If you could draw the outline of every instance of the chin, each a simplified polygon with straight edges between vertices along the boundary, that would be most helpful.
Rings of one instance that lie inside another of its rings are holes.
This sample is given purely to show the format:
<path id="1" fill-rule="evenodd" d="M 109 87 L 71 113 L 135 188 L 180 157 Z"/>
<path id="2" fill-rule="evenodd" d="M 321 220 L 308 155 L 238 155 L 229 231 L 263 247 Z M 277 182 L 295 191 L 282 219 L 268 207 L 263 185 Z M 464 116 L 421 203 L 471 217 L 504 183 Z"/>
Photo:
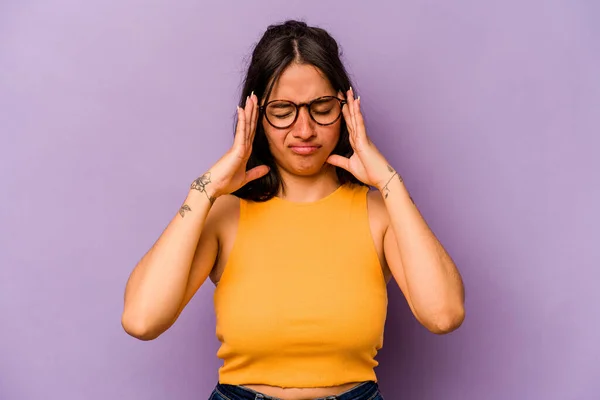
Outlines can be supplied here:
<path id="1" fill-rule="evenodd" d="M 324 161 L 326 160 L 318 160 L 302 160 L 302 162 L 292 162 L 287 165 L 289 172 L 299 176 L 310 176 L 317 175 L 323 172 L 327 167 L 332 166 Z"/>

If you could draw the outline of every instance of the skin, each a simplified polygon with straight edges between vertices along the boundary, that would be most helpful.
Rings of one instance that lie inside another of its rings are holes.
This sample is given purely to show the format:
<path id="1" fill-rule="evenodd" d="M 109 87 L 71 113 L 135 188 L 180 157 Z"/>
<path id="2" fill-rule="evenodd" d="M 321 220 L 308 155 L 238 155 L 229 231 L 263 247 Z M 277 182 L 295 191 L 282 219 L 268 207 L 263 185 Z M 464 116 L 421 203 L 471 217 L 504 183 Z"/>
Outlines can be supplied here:
<path id="1" fill-rule="evenodd" d="M 236 236 L 239 217 L 239 198 L 228 195 L 247 182 L 264 175 L 269 169 L 262 165 L 245 172 L 245 163 L 250 152 L 256 124 L 262 123 L 273 155 L 285 185 L 285 191 L 277 195 L 293 202 L 313 202 L 330 194 L 340 186 L 333 166 L 344 168 L 364 183 L 377 189 L 367 194 L 368 217 L 373 241 L 387 283 L 393 276 L 417 320 L 430 331 L 439 334 L 449 333 L 460 326 L 464 318 L 464 290 L 460 276 L 452 260 L 425 222 L 404 185 L 402 178 L 382 155 L 367 135 L 360 108 L 361 101 L 350 89 L 344 96 L 349 103 L 343 107 L 343 117 L 347 124 L 354 153 L 350 158 L 330 154 L 339 138 L 340 122 L 329 126 L 318 125 L 310 117 L 306 108 L 302 108 L 295 124 L 284 130 L 272 128 L 265 119 L 258 121 L 258 99 L 254 95 L 249 97 L 244 109 L 238 108 L 238 125 L 233 147 L 206 173 L 194 181 L 184 204 L 156 243 L 134 269 L 127 284 L 122 324 L 128 333 L 143 340 L 152 340 L 171 326 L 208 276 L 217 285 L 228 260 Z M 325 95 L 339 95 L 315 66 L 294 64 L 286 69 L 274 86 L 271 98 L 303 103 Z M 325 388 L 283 388 L 260 385 L 248 385 L 253 389 L 271 396 L 290 400 L 311 399 L 339 394 L 355 386 L 355 381 L 344 385 Z M 319 149 L 310 155 L 295 155 L 292 146 L 316 145 Z"/>
<path id="2" fill-rule="evenodd" d="M 290 128 L 283 130 L 273 128 L 266 120 L 262 121 L 271 151 L 275 159 L 286 186 L 285 196 L 281 192 L 278 196 L 294 202 L 312 202 L 324 197 L 333 192 L 339 185 L 334 167 L 326 162 L 339 138 L 340 122 L 327 126 L 318 125 L 311 119 L 306 108 L 302 108 L 295 124 Z M 318 97 L 337 94 L 330 84 L 314 66 L 293 64 L 282 75 L 274 87 L 271 98 L 290 100 L 296 103 L 307 102 Z M 236 236 L 239 213 L 239 199 L 233 196 L 221 196 L 211 211 L 218 209 L 218 225 L 214 228 L 220 244 L 218 260 L 210 274 L 210 279 L 217 285 L 224 270 Z M 387 283 L 392 276 L 383 255 L 383 235 L 389 224 L 389 220 L 381 196 L 378 192 L 373 191 L 368 194 L 369 221 L 373 238 Z M 244 385 L 247 387 L 270 396 L 292 400 L 309 399 L 339 394 L 355 386 L 358 382 L 351 382 L 339 386 L 323 388 L 282 388 L 263 385 Z M 294 154 L 289 147 L 296 145 L 316 145 L 320 146 L 317 152 L 308 156 Z"/>
<path id="3" fill-rule="evenodd" d="M 286 187 L 285 197 L 291 201 L 306 202 L 317 200 L 332 192 L 339 186 L 334 167 L 326 161 L 338 142 L 340 131 L 341 119 L 334 124 L 326 126 L 319 125 L 311 119 L 305 106 L 300 111 L 296 123 L 287 129 L 277 129 L 271 126 L 264 117 L 261 121 L 269 144 L 270 150 L 274 157 Z M 290 100 L 296 103 L 308 102 L 322 96 L 334 96 L 343 97 L 332 88 L 329 82 L 319 71 L 316 67 L 309 65 L 293 64 L 284 71 L 274 86 L 270 99 Z M 295 154 L 289 146 L 314 146 L 319 146 L 318 152 L 307 156 Z"/>
<path id="4" fill-rule="evenodd" d="M 258 122 L 263 124 L 269 145 L 286 187 L 285 194 L 280 192 L 278 196 L 294 202 L 311 202 L 327 196 L 340 186 L 334 168 L 327 160 L 339 138 L 341 120 L 329 126 L 318 125 L 311 119 L 306 108 L 302 108 L 295 124 L 289 128 L 284 130 L 274 128 L 264 119 Z M 187 293 L 184 303 L 188 302 L 202 282 L 205 270 L 211 267 L 209 275 L 212 282 L 217 285 L 223 273 L 235 240 L 239 217 L 239 199 L 231 195 L 220 195 L 216 201 L 203 189 L 210 186 L 201 183 L 209 181 L 211 177 L 205 175 L 197 180 L 200 184 L 194 186 L 214 203 L 207 217 L 191 268 Z M 290 100 L 296 103 L 307 102 L 320 96 L 335 95 L 344 98 L 332 88 L 328 80 L 314 66 L 294 64 L 283 72 L 273 89 L 270 99 Z M 369 220 L 372 236 L 385 278 L 387 283 L 391 278 L 391 273 L 385 259 L 383 247 L 384 233 L 389 225 L 389 221 L 381 195 L 376 190 L 368 193 Z M 354 387 L 359 382 L 349 382 L 343 385 L 321 388 L 283 388 L 264 385 L 246 385 L 247 387 L 270 396 L 288 400 L 310 399 L 340 394 Z M 295 154 L 290 147 L 298 145 L 319 145 L 319 150 L 308 156 Z M 246 117 L 251 118 L 251 111 L 247 106 Z M 186 213 L 184 203 L 181 213 Z M 214 265 L 208 266 L 212 260 Z"/>
<path id="5" fill-rule="evenodd" d="M 326 162 L 336 145 L 339 138 L 341 119 L 333 125 L 325 126 L 318 125 L 310 117 L 306 108 L 301 108 L 296 123 L 287 129 L 274 129 L 264 118 L 262 122 L 271 152 L 278 166 L 286 187 L 284 196 L 281 192 L 278 196 L 294 202 L 312 202 L 324 197 L 333 192 L 339 185 L 334 167 Z M 270 99 L 289 100 L 298 103 L 307 102 L 318 97 L 339 95 L 331 86 L 328 80 L 313 66 L 294 64 L 283 73 L 273 89 Z M 229 197 L 227 210 L 223 210 L 224 221 L 219 233 L 219 241 L 222 245 L 218 262 L 210 275 L 212 282 L 218 282 L 222 274 L 234 241 L 239 217 L 239 200 Z M 340 386 L 324 388 L 281 388 L 263 385 L 246 385 L 247 387 L 270 396 L 286 399 L 309 399 L 339 394 L 355 386 L 357 382 L 351 382 Z M 369 220 L 373 237 L 385 277 L 389 282 L 391 275 L 383 257 L 383 234 L 388 224 L 383 203 L 377 199 L 378 193 L 372 191 L 369 195 Z M 320 150 L 308 156 L 295 154 L 289 147 L 297 145 L 318 145 Z"/>

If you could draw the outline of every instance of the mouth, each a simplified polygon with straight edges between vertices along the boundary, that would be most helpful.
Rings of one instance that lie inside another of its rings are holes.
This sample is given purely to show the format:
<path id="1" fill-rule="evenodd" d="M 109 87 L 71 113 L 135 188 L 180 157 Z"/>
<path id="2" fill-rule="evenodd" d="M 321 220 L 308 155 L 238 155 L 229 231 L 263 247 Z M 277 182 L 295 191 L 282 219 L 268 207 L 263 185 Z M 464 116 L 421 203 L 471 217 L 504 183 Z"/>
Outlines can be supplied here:
<path id="1" fill-rule="evenodd" d="M 307 155 L 315 153 L 320 147 L 321 146 L 311 145 L 299 145 L 295 146 L 289 146 L 292 152 L 293 152 L 300 155 Z"/>

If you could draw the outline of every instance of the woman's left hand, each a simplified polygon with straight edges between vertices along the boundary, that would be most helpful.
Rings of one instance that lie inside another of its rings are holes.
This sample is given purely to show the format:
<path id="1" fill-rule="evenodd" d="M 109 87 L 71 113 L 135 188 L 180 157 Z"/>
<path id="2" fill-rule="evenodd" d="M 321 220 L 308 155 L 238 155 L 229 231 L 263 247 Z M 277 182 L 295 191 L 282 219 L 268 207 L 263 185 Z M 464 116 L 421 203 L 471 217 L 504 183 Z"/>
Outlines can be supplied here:
<path id="1" fill-rule="evenodd" d="M 365 184 L 376 187 L 377 189 L 381 190 L 388 180 L 395 172 L 367 135 L 363 118 L 360 109 L 360 97 L 354 100 L 354 94 L 351 88 L 346 95 L 347 103 L 342 110 L 343 114 L 348 130 L 350 143 L 355 153 L 349 158 L 338 155 L 331 155 L 327 160 L 328 163 L 342 168 L 348 171 Z"/>

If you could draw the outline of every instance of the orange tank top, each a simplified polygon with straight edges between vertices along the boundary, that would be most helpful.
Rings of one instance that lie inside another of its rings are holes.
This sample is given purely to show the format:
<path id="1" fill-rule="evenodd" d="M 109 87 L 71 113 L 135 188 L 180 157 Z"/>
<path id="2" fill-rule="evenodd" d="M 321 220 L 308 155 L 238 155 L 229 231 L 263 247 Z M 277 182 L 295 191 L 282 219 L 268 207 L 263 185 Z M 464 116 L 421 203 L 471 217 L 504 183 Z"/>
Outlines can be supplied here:
<path id="1" fill-rule="evenodd" d="M 240 200 L 240 214 L 237 235 L 222 276 L 215 290 L 216 335 L 221 343 L 217 356 L 224 361 L 219 370 L 219 382 L 227 384 L 262 384 L 281 387 L 323 387 L 370 380 L 377 381 L 374 369 L 378 364 L 374 357 L 382 346 L 388 299 L 385 281 L 371 234 L 367 211 L 367 187 L 347 183 L 319 202 L 297 203 L 275 197 L 264 203 Z"/>

